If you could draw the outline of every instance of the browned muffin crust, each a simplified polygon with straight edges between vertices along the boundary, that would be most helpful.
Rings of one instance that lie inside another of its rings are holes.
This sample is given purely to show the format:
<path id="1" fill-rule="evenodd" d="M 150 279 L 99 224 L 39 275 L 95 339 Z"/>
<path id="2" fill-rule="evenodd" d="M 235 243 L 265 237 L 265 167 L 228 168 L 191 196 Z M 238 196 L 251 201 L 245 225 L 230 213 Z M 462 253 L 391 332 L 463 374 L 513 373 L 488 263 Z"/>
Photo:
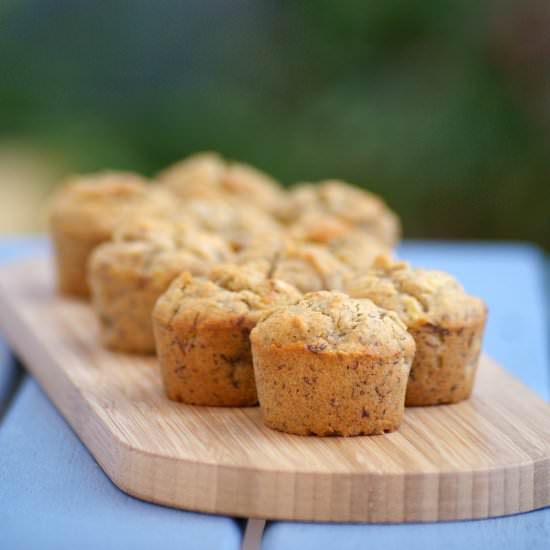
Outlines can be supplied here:
<path id="1" fill-rule="evenodd" d="M 302 244 L 288 246 L 283 253 L 278 257 L 272 266 L 272 272 L 273 276 L 292 284 L 303 292 L 312 292 L 322 290 L 337 290 L 342 289 L 345 279 L 349 273 L 348 268 L 327 250 L 323 247 L 311 244 Z"/>
<path id="2" fill-rule="evenodd" d="M 381 307 L 395 311 L 406 325 L 415 339 L 417 349 L 408 384 L 406 406 L 454 403 L 469 398 L 473 388 L 487 313 L 485 304 L 478 298 L 468 295 L 460 284 L 450 275 L 439 271 L 411 268 L 406 262 L 397 262 L 385 257 L 379 257 L 369 272 L 348 281 L 346 291 L 352 296 L 358 298 L 369 298 Z"/>
<path id="3" fill-rule="evenodd" d="M 283 235 L 283 228 L 268 212 L 264 211 L 249 203 L 228 199 L 213 198 L 207 200 L 194 198 L 182 203 L 177 216 L 190 220 L 200 228 L 204 230 L 216 233 L 225 238 L 232 246 L 235 251 L 239 251 L 247 247 L 256 239 L 265 235 Z"/>
<path id="4" fill-rule="evenodd" d="M 298 242 L 310 242 L 320 244 L 324 244 L 343 237 L 354 230 L 353 224 L 337 217 L 329 215 L 325 212 L 316 208 L 292 215 L 297 217 L 289 222 L 287 227 L 289 237 Z"/>
<path id="5" fill-rule="evenodd" d="M 280 207 L 284 200 L 285 194 L 281 186 L 270 176 L 247 164 L 224 160 L 220 155 L 210 152 L 196 154 L 177 162 L 160 173 L 158 179 L 179 196 L 187 198 L 215 198 L 232 197 L 257 206 L 268 212 L 272 212 Z"/>
<path id="6" fill-rule="evenodd" d="M 255 240 L 252 244 L 237 255 L 237 262 L 243 266 L 250 262 L 263 263 L 265 272 L 270 276 L 284 281 L 294 286 L 304 293 L 322 290 L 339 290 L 343 288 L 346 278 L 350 276 L 350 269 L 325 247 L 320 245 L 308 243 L 298 243 L 284 237 L 262 238 Z"/>
<path id="7" fill-rule="evenodd" d="M 302 296 L 295 288 L 281 281 L 266 277 L 265 272 L 252 264 L 241 266 L 226 264 L 213 269 L 208 280 L 194 277 L 187 273 L 179 276 L 157 302 L 153 315 L 153 323 L 162 375 L 167 396 L 171 399 L 191 404 L 217 406 L 247 406 L 258 403 L 252 363 L 249 335 L 261 314 L 276 306 L 295 302 Z"/>
<path id="8" fill-rule="evenodd" d="M 340 261 L 350 269 L 352 273 L 359 274 L 363 273 L 369 270 L 378 256 L 383 255 L 391 257 L 392 251 L 379 240 L 362 231 L 351 231 L 343 236 L 332 239 L 326 243 L 326 248 Z"/>
<path id="9" fill-rule="evenodd" d="M 317 232 L 322 235 L 324 231 L 329 233 L 341 232 L 347 226 L 368 233 L 389 247 L 395 246 L 400 237 L 400 224 L 397 216 L 385 203 L 379 196 L 338 180 L 327 180 L 317 184 L 307 183 L 298 184 L 292 188 L 280 216 L 291 228 L 296 234 L 305 227 L 306 232 L 313 232 L 317 221 Z"/>
<path id="10" fill-rule="evenodd" d="M 353 273 L 361 273 L 369 269 L 376 258 L 381 255 L 391 256 L 392 252 L 390 248 L 377 238 L 364 231 L 356 229 L 352 226 L 334 218 L 326 218 L 325 215 L 313 212 L 311 216 L 307 216 L 289 228 L 288 234 L 295 243 L 305 243 L 321 245 L 336 258 L 350 269 Z"/>
<path id="11" fill-rule="evenodd" d="M 278 308 L 264 316 L 252 331 L 251 336 L 255 374 L 261 408 L 266 425 L 277 430 L 302 435 L 344 435 L 376 434 L 396 430 L 402 420 L 406 385 L 415 346 L 404 325 L 394 313 L 380 309 L 368 300 L 355 300 L 342 293 L 322 291 L 308 294 L 295 305 Z"/>

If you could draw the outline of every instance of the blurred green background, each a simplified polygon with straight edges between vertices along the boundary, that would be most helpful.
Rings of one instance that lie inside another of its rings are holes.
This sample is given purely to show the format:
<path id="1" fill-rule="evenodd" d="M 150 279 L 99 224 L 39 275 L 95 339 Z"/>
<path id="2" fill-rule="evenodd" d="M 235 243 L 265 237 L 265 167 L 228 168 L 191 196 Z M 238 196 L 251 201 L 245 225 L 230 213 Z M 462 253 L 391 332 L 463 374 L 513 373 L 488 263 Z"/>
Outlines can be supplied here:
<path id="1" fill-rule="evenodd" d="M 0 4 L 0 205 L 0 230 L 37 229 L 44 198 L 63 174 L 104 168 L 135 169 L 149 174 L 193 151 L 209 149 L 258 165 L 286 183 L 337 176 L 381 193 L 403 218 L 407 237 L 509 239 L 532 240 L 550 249 L 550 3 L 546 0 L 442 1 L 395 0 L 391 2 L 258 0 L 218 0 L 95 2 L 79 0 L 3 0 Z"/>

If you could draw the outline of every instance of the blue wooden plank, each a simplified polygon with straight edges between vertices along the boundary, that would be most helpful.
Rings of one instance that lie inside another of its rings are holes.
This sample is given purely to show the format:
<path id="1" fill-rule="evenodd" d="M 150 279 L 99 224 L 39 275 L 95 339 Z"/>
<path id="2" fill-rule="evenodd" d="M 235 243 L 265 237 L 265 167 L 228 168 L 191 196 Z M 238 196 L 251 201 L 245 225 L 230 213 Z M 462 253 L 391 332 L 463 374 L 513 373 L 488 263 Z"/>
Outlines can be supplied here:
<path id="1" fill-rule="evenodd" d="M 19 369 L 17 363 L 11 353 L 4 340 L 0 338 L 0 421 L 11 397 L 17 381 L 20 375 Z M 45 239 L 41 237 L 37 238 L 30 238 L 12 237 L 0 239 L 0 264 L 11 261 L 26 255 L 30 255 L 42 252 L 46 249 L 47 243 Z"/>
<path id="2" fill-rule="evenodd" d="M 457 550 L 526 550 L 548 550 L 550 546 L 550 516 L 549 509 L 514 516 L 463 522 L 448 522 L 427 524 L 369 525 L 345 525 L 290 523 L 286 522 L 267 524 L 262 543 L 262 550 L 320 550 L 327 549 L 350 550 L 428 550 L 432 549 Z"/>
<path id="3" fill-rule="evenodd" d="M 401 256 L 419 266 L 445 270 L 455 275 L 469 291 L 482 297 L 488 303 L 490 314 L 484 349 L 525 383 L 548 399 L 549 393 L 546 302 L 543 279 L 544 256 L 539 249 L 529 245 L 517 244 L 426 242 L 405 242 L 399 251 Z M 262 544 L 264 550 L 318 550 L 337 548 L 343 550 L 376 548 L 422 550 L 445 548 L 449 550 L 468 548 L 472 550 L 520 549 L 547 550 L 550 546 L 550 508 L 508 517 L 474 521 L 419 524 L 383 525 L 345 525 L 275 522 L 267 524 Z"/>
<path id="4" fill-rule="evenodd" d="M 18 367 L 16 362 L 5 342 L 0 338 L 0 421 L 2 421 L 3 413 L 8 404 L 9 399 L 15 386 L 18 376 Z"/>
<path id="5" fill-rule="evenodd" d="M 13 550 L 35 548 L 55 548 L 59 550 L 90 549 L 114 550 L 124 548 L 135 550 L 157 548 L 216 549 L 240 549 L 242 531 L 239 522 L 229 518 L 186 512 L 154 505 L 133 498 L 118 490 L 109 480 L 48 400 L 31 377 L 27 377 L 0 427 L 0 548 Z"/>
<path id="6" fill-rule="evenodd" d="M 3 263 L 45 252 L 49 250 L 49 242 L 47 238 L 43 236 L 31 236 L 27 237 L 15 236 L 5 236 L 0 239 L 0 263 Z"/>

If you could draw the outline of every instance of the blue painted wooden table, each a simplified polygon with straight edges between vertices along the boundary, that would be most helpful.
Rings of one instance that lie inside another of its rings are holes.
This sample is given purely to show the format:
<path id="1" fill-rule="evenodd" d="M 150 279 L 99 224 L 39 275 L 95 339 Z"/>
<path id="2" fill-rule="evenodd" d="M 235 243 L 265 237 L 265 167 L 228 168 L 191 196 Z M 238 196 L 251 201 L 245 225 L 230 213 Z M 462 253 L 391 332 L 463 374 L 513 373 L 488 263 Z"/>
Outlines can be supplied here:
<path id="1" fill-rule="evenodd" d="M 19 368 L 6 343 L 0 337 L 0 420 L 5 410 L 9 400 L 15 388 L 16 383 L 20 377 Z M 43 250 L 48 245 L 44 239 L 36 239 L 29 241 L 28 239 L 13 238 L 0 240 L 0 262 L 3 263 L 25 256 L 31 255 Z"/>
<path id="2" fill-rule="evenodd" d="M 233 519 L 174 510 L 145 503 L 126 495 L 115 488 L 50 403 L 30 376 L 23 377 L 16 391 L 18 368 L 4 343 L 0 343 L 0 549 L 35 548 L 95 548 L 108 549 L 131 548 L 240 548 L 243 523 Z M 401 248 L 401 256 L 419 265 L 447 270 L 456 275 L 468 290 L 483 297 L 489 305 L 490 315 L 484 349 L 532 388 L 549 400 L 550 394 L 547 340 L 546 298 L 544 288 L 544 257 L 538 249 L 521 244 L 409 242 Z M 345 525 L 268 522 L 262 541 L 262 548 L 269 550 L 336 548 L 340 549 L 399 548 L 411 549 L 462 548 L 550 549 L 550 508 L 510 517 L 478 521 L 398 525 Z M 0 261 L 6 261 L 44 247 L 45 241 L 15 240 L 0 241 Z M 5 407 L 9 404 L 2 419 L 2 403 Z"/>

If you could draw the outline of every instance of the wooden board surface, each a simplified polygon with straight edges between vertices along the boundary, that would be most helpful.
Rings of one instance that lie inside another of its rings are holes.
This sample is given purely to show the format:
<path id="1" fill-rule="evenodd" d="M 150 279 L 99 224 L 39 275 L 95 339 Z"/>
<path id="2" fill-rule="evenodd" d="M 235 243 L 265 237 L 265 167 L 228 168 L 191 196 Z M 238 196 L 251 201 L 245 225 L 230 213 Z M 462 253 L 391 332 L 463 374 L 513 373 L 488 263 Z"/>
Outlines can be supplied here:
<path id="1" fill-rule="evenodd" d="M 412 522 L 491 517 L 536 509 L 550 504 L 550 406 L 491 360 L 483 357 L 474 396 L 469 402 L 448 406 L 408 409 L 399 432 L 381 436 L 350 438 L 307 438 L 278 433 L 262 426 L 259 408 L 230 409 L 194 407 L 168 401 L 163 394 L 156 360 L 110 353 L 98 345 L 98 327 L 88 304 L 55 297 L 49 258 L 39 258 L 0 269 L 0 329 L 113 482 L 124 491 L 146 500 L 192 510 L 248 517 L 348 522 Z"/>

